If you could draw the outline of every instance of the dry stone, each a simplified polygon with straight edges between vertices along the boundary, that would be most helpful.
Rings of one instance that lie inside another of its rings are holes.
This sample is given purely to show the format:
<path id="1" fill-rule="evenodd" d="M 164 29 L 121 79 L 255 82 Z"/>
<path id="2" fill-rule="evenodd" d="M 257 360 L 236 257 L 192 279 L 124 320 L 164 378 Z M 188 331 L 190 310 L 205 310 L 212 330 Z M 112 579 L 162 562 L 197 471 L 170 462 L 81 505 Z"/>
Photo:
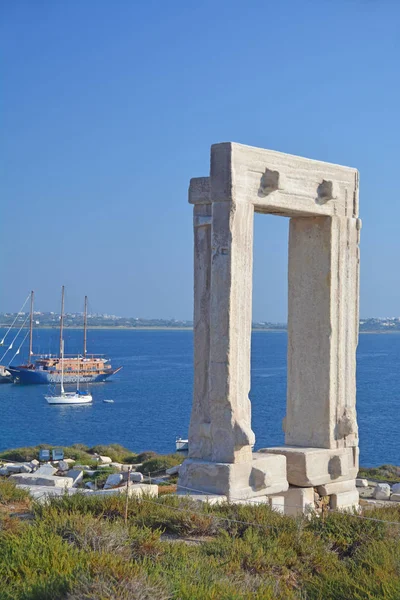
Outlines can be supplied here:
<path id="1" fill-rule="evenodd" d="M 355 489 L 352 491 L 344 492 L 330 495 L 330 508 L 334 510 L 349 510 L 358 509 L 359 505 L 359 492 Z"/>
<path id="2" fill-rule="evenodd" d="M 115 473 L 117 474 L 110 474 L 108 477 L 104 486 L 104 489 L 108 489 L 116 486 L 120 484 L 123 480 L 123 475 L 119 473 Z"/>
<path id="3" fill-rule="evenodd" d="M 376 486 L 373 493 L 373 497 L 378 500 L 388 500 L 390 499 L 391 491 L 390 485 L 385 483 L 380 483 L 376 485 Z"/>
<path id="4" fill-rule="evenodd" d="M 363 488 L 369 487 L 368 486 L 368 479 L 356 478 L 356 487 Z"/>
<path id="5" fill-rule="evenodd" d="M 167 469 L 166 470 L 166 474 L 171 476 L 179 473 L 179 470 L 181 465 L 177 465 Z"/>
<path id="6" fill-rule="evenodd" d="M 15 483 L 20 484 L 32 486 L 41 486 L 63 488 L 68 488 L 72 487 L 73 483 L 73 479 L 68 477 L 53 476 L 49 475 L 37 475 L 37 472 L 31 474 L 16 474 L 9 476 Z"/>
<path id="7" fill-rule="evenodd" d="M 315 507 L 314 490 L 312 487 L 305 488 L 290 486 L 286 492 L 270 498 L 272 508 L 277 507 L 280 502 L 281 506 L 281 512 L 286 515 L 291 516 L 295 516 L 312 511 Z"/>
<path id="8" fill-rule="evenodd" d="M 62 460 L 58 462 L 58 470 L 62 472 L 64 472 L 68 471 L 70 467 L 69 463 L 63 460 Z"/>
<path id="9" fill-rule="evenodd" d="M 280 447 L 260 449 L 260 453 L 266 453 L 283 454 L 287 460 L 287 477 L 290 485 L 302 487 L 324 485 L 333 482 L 337 483 L 343 481 L 352 480 L 352 486 L 354 486 L 354 482 L 358 469 L 358 448 L 322 449 L 324 448 L 305 448 L 294 446 L 283 446 Z"/>
<path id="10" fill-rule="evenodd" d="M 150 484 L 130 484 L 128 488 L 125 486 L 118 487 L 111 489 L 106 489 L 89 492 L 91 496 L 95 495 L 104 496 L 109 496 L 121 494 L 126 494 L 128 489 L 128 497 L 140 497 L 144 496 L 157 497 L 158 495 L 158 485 Z"/>

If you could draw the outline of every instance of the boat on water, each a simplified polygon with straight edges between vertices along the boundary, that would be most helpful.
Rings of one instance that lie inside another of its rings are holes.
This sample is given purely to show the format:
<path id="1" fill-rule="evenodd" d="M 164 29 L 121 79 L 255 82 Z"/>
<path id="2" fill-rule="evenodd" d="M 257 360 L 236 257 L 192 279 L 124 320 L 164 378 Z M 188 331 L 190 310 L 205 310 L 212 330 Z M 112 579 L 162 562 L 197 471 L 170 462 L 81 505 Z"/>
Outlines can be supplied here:
<path id="1" fill-rule="evenodd" d="M 2 365 L 0 365 L 0 383 L 10 383 L 12 382 L 12 378 L 10 373 L 7 368 Z"/>
<path id="2" fill-rule="evenodd" d="M 64 342 L 62 339 L 61 360 L 61 370 L 60 393 L 52 395 L 46 395 L 45 397 L 46 401 L 50 404 L 60 404 L 64 405 L 79 404 L 88 404 L 92 403 L 93 398 L 89 391 L 83 392 L 79 390 L 79 374 L 78 372 L 76 391 L 74 392 L 66 392 L 64 388 Z"/>
<path id="3" fill-rule="evenodd" d="M 64 315 L 64 285 L 62 289 L 60 324 L 60 348 L 59 355 L 35 355 L 32 348 L 34 291 L 31 291 L 29 341 L 29 351 L 27 363 L 20 365 L 8 365 L 7 369 L 14 383 L 29 384 L 60 384 L 62 375 L 64 384 L 80 382 L 88 383 L 103 382 L 116 373 L 123 367 L 113 369 L 108 359 L 102 355 L 88 354 L 87 349 L 87 296 L 85 296 L 84 315 L 84 327 L 83 350 L 82 355 L 61 355 L 63 337 Z"/>

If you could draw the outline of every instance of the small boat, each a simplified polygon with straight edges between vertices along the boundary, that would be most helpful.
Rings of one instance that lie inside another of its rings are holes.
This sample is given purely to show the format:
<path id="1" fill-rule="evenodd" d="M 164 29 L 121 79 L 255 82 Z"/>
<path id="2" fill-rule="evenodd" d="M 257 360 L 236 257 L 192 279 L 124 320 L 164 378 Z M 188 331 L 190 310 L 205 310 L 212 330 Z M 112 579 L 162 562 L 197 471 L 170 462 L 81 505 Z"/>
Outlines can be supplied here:
<path id="1" fill-rule="evenodd" d="M 10 372 L 2 365 L 0 365 L 0 383 L 12 383 L 12 378 Z"/>
<path id="2" fill-rule="evenodd" d="M 114 403 L 114 400 L 112 399 L 103 399 L 103 402 L 106 403 Z"/>
<path id="3" fill-rule="evenodd" d="M 77 387 L 75 392 L 65 392 L 64 387 L 64 371 L 63 367 L 64 345 L 64 340 L 62 340 L 61 349 L 61 387 L 59 395 L 49 395 L 45 396 L 46 401 L 50 404 L 64 404 L 62 405 L 70 404 L 91 404 L 93 399 L 92 396 L 89 392 L 83 392 L 79 390 L 79 372 L 78 370 L 77 383 Z"/>
<path id="4" fill-rule="evenodd" d="M 62 389 L 60 395 L 49 396 L 45 396 L 45 398 L 49 404 L 81 404 L 91 404 L 93 399 L 90 393 L 75 391 L 77 392 L 66 392 Z"/>
<path id="5" fill-rule="evenodd" d="M 176 452 L 188 453 L 188 441 L 187 439 L 183 439 L 179 437 L 179 438 L 176 439 Z"/>

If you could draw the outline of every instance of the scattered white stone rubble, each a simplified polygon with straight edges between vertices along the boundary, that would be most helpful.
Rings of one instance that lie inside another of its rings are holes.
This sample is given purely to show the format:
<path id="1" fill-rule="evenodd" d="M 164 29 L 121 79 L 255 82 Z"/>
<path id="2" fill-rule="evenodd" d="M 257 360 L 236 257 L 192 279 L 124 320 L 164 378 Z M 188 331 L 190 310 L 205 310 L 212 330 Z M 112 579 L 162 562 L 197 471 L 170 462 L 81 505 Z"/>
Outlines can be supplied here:
<path id="1" fill-rule="evenodd" d="M 29 462 L 0 464 L 0 476 L 7 476 L 15 482 L 18 488 L 28 490 L 35 500 L 43 502 L 50 496 L 72 495 L 78 492 L 88 496 L 97 495 L 103 496 L 126 493 L 128 474 L 129 478 L 128 492 L 130 497 L 146 495 L 158 497 L 158 483 L 167 483 L 170 477 L 178 475 L 181 464 L 165 470 L 165 476 L 160 476 L 156 479 L 151 478 L 151 483 L 144 483 L 145 478 L 141 472 L 133 470 L 140 465 L 130 465 L 113 462 L 107 457 L 101 456 L 96 470 L 88 466 L 76 464 L 72 458 L 40 465 L 36 459 Z M 351 496 L 357 487 L 360 497 L 360 504 L 364 506 L 379 507 L 394 503 L 400 503 L 400 482 L 391 485 L 357 477 L 355 484 L 347 481 L 335 483 L 332 490 L 332 484 L 314 487 L 304 488 L 291 485 L 285 493 L 262 497 L 257 500 L 270 505 L 273 510 L 286 514 L 298 514 L 313 510 L 320 511 L 323 505 L 332 494 L 341 495 L 346 502 L 351 503 L 346 494 Z M 118 469 L 118 473 L 109 473 L 103 488 L 99 490 L 95 481 L 83 482 L 84 474 L 91 476 L 109 467 Z M 223 495 L 191 494 L 192 498 L 203 502 L 218 503 L 227 499 Z M 339 504 L 333 506 L 331 501 L 331 508 L 342 509 Z M 182 489 L 178 495 L 186 495 Z"/>
<path id="2" fill-rule="evenodd" d="M 60 496 L 64 494 L 72 495 L 78 492 L 88 496 L 97 495 L 109 495 L 127 493 L 130 497 L 147 495 L 153 497 L 158 497 L 158 485 L 143 483 L 144 477 L 142 473 L 132 470 L 140 465 L 129 465 L 113 462 L 110 457 L 97 456 L 99 463 L 96 471 L 87 465 L 79 465 L 72 459 L 68 459 L 41 464 L 35 459 L 29 462 L 0 464 L 0 476 L 7 477 L 13 480 L 18 488 L 27 490 L 36 501 L 43 502 L 50 496 Z M 108 476 L 103 488 L 99 490 L 96 482 L 90 481 L 83 483 L 84 474 L 91 476 L 106 468 L 118 469 L 119 473 L 112 473 Z"/>

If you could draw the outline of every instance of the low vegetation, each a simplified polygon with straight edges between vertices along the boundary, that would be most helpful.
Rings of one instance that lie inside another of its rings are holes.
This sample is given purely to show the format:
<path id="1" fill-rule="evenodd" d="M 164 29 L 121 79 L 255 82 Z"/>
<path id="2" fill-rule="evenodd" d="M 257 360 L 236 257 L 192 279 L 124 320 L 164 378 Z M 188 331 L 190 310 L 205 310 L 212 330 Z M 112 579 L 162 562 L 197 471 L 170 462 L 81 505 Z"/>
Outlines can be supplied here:
<path id="1" fill-rule="evenodd" d="M 178 465 L 182 463 L 182 456 L 178 454 L 171 454 L 169 455 L 164 455 L 162 456 L 156 455 L 145 461 L 142 465 L 137 468 L 137 472 L 138 471 L 145 475 L 150 473 L 151 474 L 156 474 L 164 472 L 165 470 Z"/>
<path id="2" fill-rule="evenodd" d="M 169 600 L 251 600 L 312 600 L 375 599 L 398 600 L 400 593 L 400 506 L 369 511 L 368 516 L 379 520 L 366 520 L 343 514 L 329 514 L 323 519 L 315 516 L 294 518 L 280 516 L 264 505 L 199 505 L 188 499 L 165 495 L 158 499 L 129 499 L 127 524 L 125 524 L 125 496 L 85 497 L 79 494 L 51 499 L 46 505 L 31 505 L 31 520 L 14 516 L 0 521 L 0 600 Z M 11 513 L 17 498 L 23 499 L 10 481 L 0 481 L 0 506 Z"/>
<path id="3" fill-rule="evenodd" d="M 379 467 L 367 468 L 360 467 L 358 477 L 370 479 L 375 481 L 379 481 L 393 483 L 397 483 L 400 479 L 400 467 L 398 466 L 392 465 L 383 465 Z"/>
<path id="4" fill-rule="evenodd" d="M 118 444 L 102 445 L 97 445 L 91 448 L 83 444 L 74 444 L 71 446 L 63 446 L 65 458 L 70 458 L 81 464 L 92 466 L 96 466 L 98 462 L 95 457 L 95 454 L 107 456 L 114 462 L 133 464 L 141 462 L 138 455 Z M 53 449 L 56 445 L 41 444 L 37 446 L 20 448 L 0 452 L 0 459 L 19 462 L 30 461 L 39 457 L 39 451 L 42 449 Z"/>
<path id="5" fill-rule="evenodd" d="M 100 445 L 89 447 L 83 444 L 75 444 L 63 447 L 65 458 L 74 459 L 77 463 L 91 467 L 95 467 L 99 464 L 96 455 L 107 456 L 114 462 L 119 463 L 137 465 L 142 465 L 136 469 L 139 470 L 144 474 L 163 471 L 182 462 L 182 455 L 176 454 L 160 455 L 152 451 L 148 451 L 137 454 L 118 444 Z M 41 444 L 37 446 L 18 448 L 0 452 L 0 460 L 23 462 L 28 462 L 39 457 L 39 451 L 42 449 L 53 449 L 56 445 Z"/>

